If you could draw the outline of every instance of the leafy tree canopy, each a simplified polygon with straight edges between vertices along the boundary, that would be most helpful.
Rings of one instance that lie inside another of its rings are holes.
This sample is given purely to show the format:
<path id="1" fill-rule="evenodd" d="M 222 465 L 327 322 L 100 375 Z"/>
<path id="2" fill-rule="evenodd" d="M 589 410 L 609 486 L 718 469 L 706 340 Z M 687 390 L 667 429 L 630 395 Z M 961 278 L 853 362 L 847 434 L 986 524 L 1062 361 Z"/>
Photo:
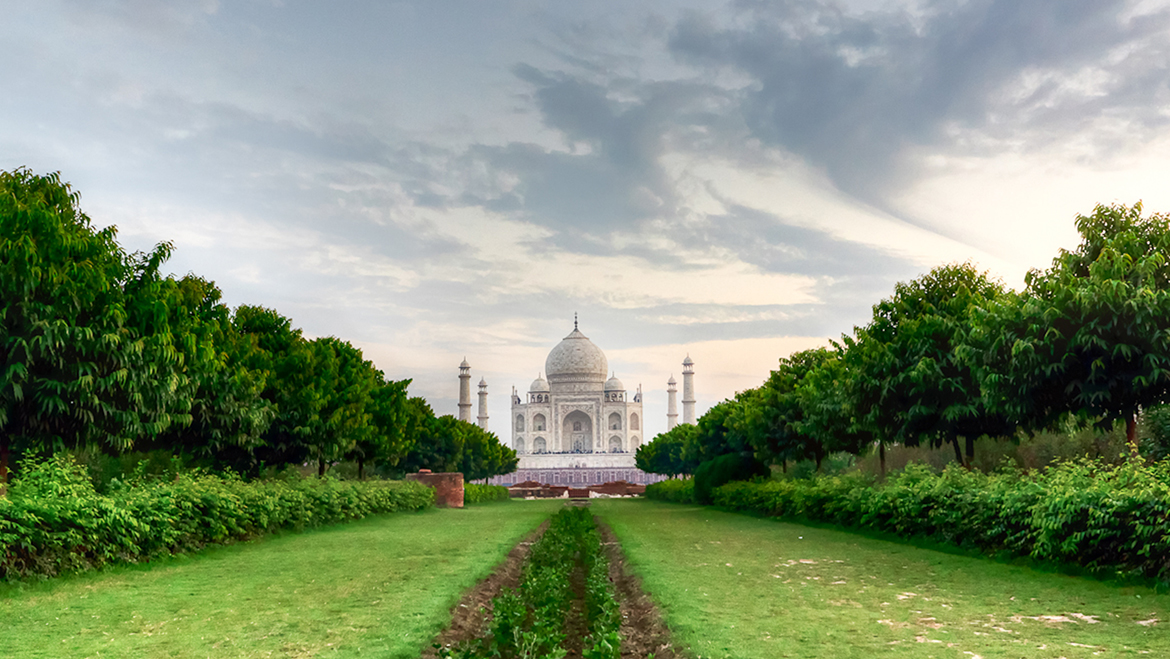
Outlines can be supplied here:
<path id="1" fill-rule="evenodd" d="M 638 448 L 635 457 L 636 467 L 647 472 L 674 476 L 675 475 L 692 473 L 694 467 L 683 459 L 684 448 L 688 442 L 693 442 L 697 427 L 693 424 L 681 424 L 664 433 L 660 433 L 650 442 Z"/>
<path id="2" fill-rule="evenodd" d="M 1005 297 L 977 315 L 964 357 L 980 371 L 986 402 L 1028 429 L 1051 428 L 1070 413 L 1105 428 L 1125 419 L 1129 440 L 1136 450 L 1136 415 L 1141 407 L 1165 402 L 1170 391 L 1170 269 L 1170 217 L 1158 214 L 1142 217 L 1140 203 L 1133 206 L 1097 206 L 1092 215 L 1076 218 L 1082 243 L 1074 250 L 1061 252 L 1047 271 L 1030 271 L 1024 294 Z"/>
<path id="3" fill-rule="evenodd" d="M 54 174 L 40 177 L 20 168 L 12 172 L 0 172 L 0 394 L 0 484 L 6 479 L 8 456 L 13 445 L 32 450 L 52 450 L 92 443 L 118 450 L 128 450 L 137 438 L 157 436 L 172 426 L 189 423 L 186 377 L 167 322 L 163 280 L 158 269 L 172 249 L 167 242 L 144 254 L 126 254 L 116 242 L 114 228 L 97 230 L 79 207 L 80 196 Z"/>
<path id="4" fill-rule="evenodd" d="M 975 371 L 956 355 L 974 310 L 991 304 L 1004 295 L 1003 287 L 969 264 L 953 264 L 938 267 L 920 278 L 896 286 L 894 295 L 874 305 L 872 322 L 855 330 L 855 337 L 844 337 L 843 362 L 850 379 L 851 408 L 859 412 L 857 429 L 872 433 L 883 441 L 914 446 L 923 443 L 937 447 L 949 442 L 955 446 L 956 458 L 963 462 L 958 438 L 966 438 L 969 459 L 976 439 L 983 435 L 1003 436 L 1015 432 L 1005 416 L 986 407 Z"/>

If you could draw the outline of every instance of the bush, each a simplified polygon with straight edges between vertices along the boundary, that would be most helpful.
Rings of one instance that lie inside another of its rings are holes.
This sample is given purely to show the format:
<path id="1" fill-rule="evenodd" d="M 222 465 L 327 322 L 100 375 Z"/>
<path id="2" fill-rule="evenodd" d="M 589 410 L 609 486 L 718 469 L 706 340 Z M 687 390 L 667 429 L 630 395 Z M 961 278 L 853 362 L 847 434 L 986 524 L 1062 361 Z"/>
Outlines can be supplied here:
<path id="1" fill-rule="evenodd" d="M 678 503 L 694 503 L 694 479 L 669 479 L 647 485 L 644 495 L 648 498 Z"/>
<path id="2" fill-rule="evenodd" d="M 478 484 L 472 483 L 464 483 L 464 504 L 466 505 L 498 500 L 505 500 L 509 499 L 509 492 L 507 488 L 503 486 Z"/>
<path id="3" fill-rule="evenodd" d="M 1155 460 L 1162 460 L 1170 457 L 1170 405 L 1160 405 L 1147 410 L 1143 415 L 1144 436 L 1141 443 L 1141 449 L 1142 455 Z"/>
<path id="4" fill-rule="evenodd" d="M 44 462 L 22 464 L 21 477 L 12 483 L 8 498 L 0 497 L 0 579 L 86 570 L 113 563 L 137 563 L 168 554 L 193 550 L 208 544 L 229 542 L 283 529 L 302 529 L 386 512 L 423 509 L 433 504 L 433 489 L 417 483 L 380 481 L 344 482 L 331 479 L 298 479 L 246 482 L 239 478 L 192 472 L 179 473 L 170 480 L 139 480 L 129 483 L 113 481 L 107 494 L 97 494 L 85 468 L 66 455 Z"/>
<path id="5" fill-rule="evenodd" d="M 731 509 L 859 527 L 909 537 L 916 536 L 994 552 L 1006 552 L 1170 583 L 1170 462 L 1113 464 L 1083 459 L 1055 464 L 1044 472 L 1022 472 L 1009 463 L 990 475 L 952 465 L 939 474 L 925 465 L 913 464 L 878 487 L 868 476 L 857 474 L 834 476 L 801 481 L 733 482 L 714 489 L 713 504 Z"/>
<path id="6" fill-rule="evenodd" d="M 772 470 L 749 454 L 731 453 L 719 456 L 698 466 L 694 474 L 694 499 L 696 503 L 711 504 L 714 489 L 729 482 L 750 480 L 754 478 L 769 478 Z"/>

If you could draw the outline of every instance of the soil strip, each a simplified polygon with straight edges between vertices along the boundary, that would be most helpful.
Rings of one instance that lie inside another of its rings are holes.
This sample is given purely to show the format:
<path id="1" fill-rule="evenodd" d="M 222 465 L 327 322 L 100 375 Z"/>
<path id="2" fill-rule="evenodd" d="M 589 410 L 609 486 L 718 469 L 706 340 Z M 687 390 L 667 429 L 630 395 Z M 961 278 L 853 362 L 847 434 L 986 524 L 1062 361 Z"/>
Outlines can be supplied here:
<path id="1" fill-rule="evenodd" d="M 628 569 L 625 558 L 615 534 L 603 521 L 596 520 L 609 563 L 610 578 L 614 585 L 622 616 L 621 635 L 621 658 L 644 659 L 652 656 L 656 659 L 681 659 L 685 656 L 672 642 L 670 633 L 654 603 L 641 587 L 641 580 Z"/>
<path id="2" fill-rule="evenodd" d="M 439 654 L 434 644 L 447 648 L 453 648 L 458 645 L 481 637 L 485 634 L 491 621 L 492 599 L 504 589 L 518 587 L 522 574 L 522 568 L 533 542 L 540 538 L 550 525 L 547 519 L 532 533 L 526 537 L 510 551 L 505 560 L 486 578 L 469 590 L 452 610 L 452 620 L 449 626 L 437 635 L 421 655 L 421 659 L 439 659 Z"/>

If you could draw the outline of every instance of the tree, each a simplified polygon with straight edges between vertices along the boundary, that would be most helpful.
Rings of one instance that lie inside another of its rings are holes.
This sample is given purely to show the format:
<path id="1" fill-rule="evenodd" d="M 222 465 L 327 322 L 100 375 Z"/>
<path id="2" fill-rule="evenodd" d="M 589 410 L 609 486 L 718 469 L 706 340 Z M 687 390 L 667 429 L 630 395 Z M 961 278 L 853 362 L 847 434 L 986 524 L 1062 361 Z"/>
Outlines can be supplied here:
<path id="1" fill-rule="evenodd" d="M 477 425 L 460 420 L 450 415 L 435 417 L 428 404 L 421 398 L 410 398 L 407 402 L 407 430 L 414 438 L 414 445 L 401 462 L 403 473 L 410 473 L 424 468 L 436 472 L 461 471 L 467 480 L 476 480 L 513 472 L 518 464 L 518 458 L 514 450 L 502 445 L 494 434 L 484 431 Z"/>
<path id="2" fill-rule="evenodd" d="M 348 457 L 358 463 L 358 479 L 364 478 L 364 466 L 369 461 L 376 461 L 390 467 L 396 466 L 414 444 L 414 437 L 408 435 L 409 411 L 408 407 L 407 388 L 412 380 L 383 381 L 372 391 L 369 410 L 371 427 L 370 432 L 356 442 Z"/>
<path id="3" fill-rule="evenodd" d="M 20 168 L 12 172 L 0 172 L 0 360 L 0 485 L 7 481 L 9 456 L 14 445 L 35 450 L 50 450 L 93 443 L 117 450 L 129 449 L 139 438 L 156 436 L 177 423 L 189 422 L 182 392 L 187 385 L 167 322 L 159 268 L 172 249 L 166 242 L 146 254 L 126 254 L 118 244 L 113 227 L 97 231 L 79 207 L 79 196 L 55 174 L 38 176 Z"/>
<path id="4" fill-rule="evenodd" d="M 841 346 L 806 373 L 796 386 L 796 397 L 803 417 L 796 425 L 800 434 L 821 445 L 825 452 L 842 451 L 857 455 L 866 447 L 875 443 L 875 436 L 858 419 L 859 415 L 850 393 L 852 378 L 842 358 Z M 885 445 L 878 442 L 880 471 L 883 478 L 885 474 Z"/>
<path id="5" fill-rule="evenodd" d="M 722 455 L 749 452 L 753 450 L 742 428 L 733 424 L 734 414 L 742 404 L 740 398 L 744 394 L 739 394 L 736 398 L 723 401 L 713 406 L 698 420 L 694 433 L 690 435 L 683 447 L 682 455 L 685 473 L 694 473 L 694 469 L 699 465 Z"/>
<path id="6" fill-rule="evenodd" d="M 191 274 L 179 280 L 168 279 L 167 294 L 168 323 L 182 357 L 182 368 L 189 385 L 184 395 L 190 400 L 190 423 L 174 426 L 151 442 L 151 446 L 178 450 L 222 464 L 233 464 L 240 453 L 248 453 L 256 447 L 275 416 L 273 404 L 263 398 L 264 373 L 247 368 L 247 353 L 253 345 L 232 326 L 230 310 L 221 301 L 222 293 L 214 283 Z"/>
<path id="7" fill-rule="evenodd" d="M 767 381 L 752 395 L 743 397 L 741 426 L 755 450 L 758 458 L 767 463 L 784 463 L 788 460 L 812 459 L 818 471 L 825 456 L 832 446 L 832 439 L 808 432 L 811 427 L 805 417 L 806 401 L 802 399 L 801 388 L 810 374 L 832 358 L 832 353 L 824 347 L 798 352 L 779 360 L 778 368 L 772 371 Z"/>
<path id="8" fill-rule="evenodd" d="M 292 327 L 291 320 L 273 310 L 258 306 L 240 305 L 233 314 L 232 325 L 245 342 L 242 351 L 246 368 L 263 375 L 262 398 L 269 403 L 276 414 L 256 445 L 238 458 L 241 468 L 252 473 L 264 466 L 278 466 L 304 463 L 312 456 L 311 436 L 324 402 L 315 374 L 315 354 L 299 330 Z"/>
<path id="9" fill-rule="evenodd" d="M 688 441 L 692 441 L 698 427 L 693 424 L 681 424 L 664 433 L 660 433 L 650 442 L 639 447 L 635 455 L 636 466 L 644 472 L 674 476 L 691 473 L 693 467 L 683 460 L 683 450 Z"/>
<path id="10" fill-rule="evenodd" d="M 359 442 L 369 441 L 375 432 L 371 424 L 371 415 L 367 408 L 373 391 L 382 378 L 371 362 L 365 360 L 360 350 L 343 340 L 333 337 L 322 337 L 309 342 L 311 357 L 310 365 L 312 382 L 308 385 L 316 394 L 317 410 L 309 419 L 304 441 L 311 457 L 318 462 L 318 476 L 324 476 L 329 464 L 340 460 L 352 451 Z"/>
<path id="11" fill-rule="evenodd" d="M 969 363 L 956 355 L 975 310 L 994 303 L 1005 294 L 1002 287 L 969 264 L 955 264 L 936 267 L 929 273 L 908 283 L 898 283 L 893 296 L 874 305 L 871 324 L 855 330 L 855 337 L 844 337 L 843 365 L 851 375 L 849 388 L 852 409 L 860 411 L 857 430 L 874 434 L 881 441 L 915 446 L 924 442 L 936 448 L 951 442 L 958 462 L 969 466 L 976 438 L 984 435 L 1003 436 L 1014 433 L 1015 427 L 1005 415 L 987 406 L 978 378 Z M 965 438 L 966 460 L 958 442 Z"/>
<path id="12" fill-rule="evenodd" d="M 1076 222 L 1082 241 L 1075 251 L 1061 251 L 1047 271 L 1029 271 L 1025 293 L 1001 298 L 976 315 L 963 356 L 981 375 L 985 403 L 1029 429 L 1053 427 L 1069 413 L 1105 429 L 1124 419 L 1132 452 L 1138 453 L 1136 419 L 1140 408 L 1166 402 L 1170 391 L 1170 305 L 1170 219 L 1165 215 L 1141 216 L 1141 203 L 1131 207 L 1098 205 L 1091 216 L 1078 215 Z"/>
<path id="13" fill-rule="evenodd" d="M 462 472 L 466 480 L 473 481 L 513 472 L 518 464 L 518 457 L 513 449 L 503 446 L 494 434 L 483 430 L 477 425 L 460 420 L 458 427 L 463 436 L 463 444 L 458 471 Z"/>

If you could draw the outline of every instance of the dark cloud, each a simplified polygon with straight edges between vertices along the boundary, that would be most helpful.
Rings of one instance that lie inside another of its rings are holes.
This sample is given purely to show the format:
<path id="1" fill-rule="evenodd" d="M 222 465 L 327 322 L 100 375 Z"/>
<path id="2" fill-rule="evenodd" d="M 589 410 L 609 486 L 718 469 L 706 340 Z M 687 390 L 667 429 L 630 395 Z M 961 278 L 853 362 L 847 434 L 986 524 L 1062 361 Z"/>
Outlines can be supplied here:
<path id="1" fill-rule="evenodd" d="M 1024 142 L 1026 147 L 1044 146 L 1103 116 L 1134 122 L 1135 131 L 1165 123 L 1168 72 L 1167 10 L 1130 18 L 1125 14 L 1133 4 L 1122 0 L 985 0 L 928 2 L 918 11 L 897 10 L 859 14 L 844 12 L 833 2 L 806 1 L 781 3 L 741 2 L 728 20 L 696 15 L 678 22 L 669 43 L 678 58 L 714 73 L 733 71 L 751 80 L 741 93 L 741 112 L 753 135 L 769 144 L 781 146 L 825 168 L 842 190 L 873 200 L 914 172 L 899 157 L 910 144 L 960 149 L 952 129 L 973 130 L 990 137 Z M 1075 79 L 1091 69 L 1099 71 L 1093 89 L 1078 88 Z M 1020 78 L 1028 73 L 1039 80 L 1030 87 Z"/>

